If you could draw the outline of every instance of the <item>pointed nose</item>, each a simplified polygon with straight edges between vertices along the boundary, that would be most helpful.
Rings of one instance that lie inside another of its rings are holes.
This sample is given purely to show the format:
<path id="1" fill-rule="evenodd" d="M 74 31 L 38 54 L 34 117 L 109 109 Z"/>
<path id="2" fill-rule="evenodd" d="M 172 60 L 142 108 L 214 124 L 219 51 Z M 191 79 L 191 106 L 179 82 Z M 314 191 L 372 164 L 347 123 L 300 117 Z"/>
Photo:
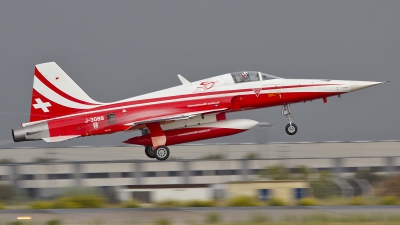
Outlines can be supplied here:
<path id="1" fill-rule="evenodd" d="M 383 83 L 385 82 L 364 81 L 349 81 L 350 86 L 351 88 L 351 92 L 359 90 L 373 86 Z"/>

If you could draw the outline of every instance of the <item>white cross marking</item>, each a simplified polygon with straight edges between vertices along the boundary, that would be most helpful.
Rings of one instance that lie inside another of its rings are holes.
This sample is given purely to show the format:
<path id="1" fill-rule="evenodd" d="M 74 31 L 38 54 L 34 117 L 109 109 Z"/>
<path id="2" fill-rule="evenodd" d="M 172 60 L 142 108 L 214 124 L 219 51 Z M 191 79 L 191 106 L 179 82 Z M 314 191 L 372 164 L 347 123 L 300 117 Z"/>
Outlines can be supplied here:
<path id="1" fill-rule="evenodd" d="M 49 107 L 51 107 L 51 104 L 48 102 L 44 102 L 44 104 L 40 98 L 36 98 L 35 100 L 37 104 L 33 104 L 33 107 L 36 109 L 40 108 L 41 109 L 46 113 L 49 112 L 48 106 Z"/>

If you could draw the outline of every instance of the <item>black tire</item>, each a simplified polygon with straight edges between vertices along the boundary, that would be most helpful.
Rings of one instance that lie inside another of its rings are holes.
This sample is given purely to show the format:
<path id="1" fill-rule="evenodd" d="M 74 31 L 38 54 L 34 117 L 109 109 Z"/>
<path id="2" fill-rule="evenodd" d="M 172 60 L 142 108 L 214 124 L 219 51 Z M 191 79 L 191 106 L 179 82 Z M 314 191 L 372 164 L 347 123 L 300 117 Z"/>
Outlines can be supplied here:
<path id="1" fill-rule="evenodd" d="M 289 124 L 287 124 L 285 128 L 285 130 L 288 135 L 292 135 L 296 134 L 298 130 L 297 126 L 293 123 Z"/>
<path id="2" fill-rule="evenodd" d="M 166 146 L 160 146 L 156 148 L 154 152 L 155 154 L 155 158 L 160 161 L 164 161 L 165 160 L 169 157 L 170 153 L 169 148 Z"/>
<path id="3" fill-rule="evenodd" d="M 155 158 L 155 156 L 154 151 L 152 146 L 146 146 L 145 149 L 145 153 L 147 157 L 151 158 Z"/>

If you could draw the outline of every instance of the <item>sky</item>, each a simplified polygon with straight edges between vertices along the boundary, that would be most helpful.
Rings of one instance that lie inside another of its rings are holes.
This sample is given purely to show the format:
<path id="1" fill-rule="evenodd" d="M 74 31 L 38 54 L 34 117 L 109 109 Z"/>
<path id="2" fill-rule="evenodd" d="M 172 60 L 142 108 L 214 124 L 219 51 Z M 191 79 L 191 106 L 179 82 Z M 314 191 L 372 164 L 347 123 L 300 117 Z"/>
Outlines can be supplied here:
<path id="1" fill-rule="evenodd" d="M 320 100 L 292 105 L 291 110 L 299 130 L 295 136 L 288 136 L 285 132 L 286 118 L 280 115 L 281 108 L 277 107 L 229 114 L 227 119 L 244 118 L 270 123 L 274 126 L 266 130 L 253 129 L 238 135 L 205 141 L 201 143 L 230 143 L 267 141 L 282 142 L 357 141 L 368 140 L 399 140 L 398 133 L 400 51 L 400 1 L 368 1 L 364 0 L 340 1 L 287 1 L 283 0 L 265 1 L 204 0 L 200 1 L 103 1 L 97 0 L 75 1 L 0 1 L 0 8 L 0 113 L 1 117 L 0 148 L 29 147 L 58 147 L 92 145 L 121 145 L 122 141 L 139 134 L 138 132 L 120 133 L 105 136 L 81 138 L 59 143 L 46 143 L 42 141 L 19 143 L 12 143 L 11 129 L 29 120 L 34 65 L 54 60 L 91 98 L 101 102 L 110 102 L 178 85 L 181 83 L 176 75 L 181 74 L 190 81 L 242 70 L 254 70 L 286 78 L 305 79 L 309 78 L 378 81 L 392 82 L 344 95 L 340 98 L 331 97 L 326 105 Z"/>

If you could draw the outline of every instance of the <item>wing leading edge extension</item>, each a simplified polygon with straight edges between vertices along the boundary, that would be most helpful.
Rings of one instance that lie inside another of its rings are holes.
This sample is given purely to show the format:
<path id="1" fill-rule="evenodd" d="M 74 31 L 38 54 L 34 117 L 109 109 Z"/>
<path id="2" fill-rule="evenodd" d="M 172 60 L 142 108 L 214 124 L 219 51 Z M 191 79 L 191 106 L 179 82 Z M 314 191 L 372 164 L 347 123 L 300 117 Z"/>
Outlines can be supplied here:
<path id="1" fill-rule="evenodd" d="M 193 112 L 186 114 L 177 114 L 168 116 L 158 117 L 153 118 L 145 120 L 137 121 L 125 124 L 126 126 L 130 126 L 124 131 L 127 131 L 136 129 L 140 125 L 150 124 L 149 123 L 173 121 L 190 119 L 194 117 L 209 114 L 223 112 L 229 109 L 225 108 L 219 108 L 221 109 L 207 110 Z"/>

